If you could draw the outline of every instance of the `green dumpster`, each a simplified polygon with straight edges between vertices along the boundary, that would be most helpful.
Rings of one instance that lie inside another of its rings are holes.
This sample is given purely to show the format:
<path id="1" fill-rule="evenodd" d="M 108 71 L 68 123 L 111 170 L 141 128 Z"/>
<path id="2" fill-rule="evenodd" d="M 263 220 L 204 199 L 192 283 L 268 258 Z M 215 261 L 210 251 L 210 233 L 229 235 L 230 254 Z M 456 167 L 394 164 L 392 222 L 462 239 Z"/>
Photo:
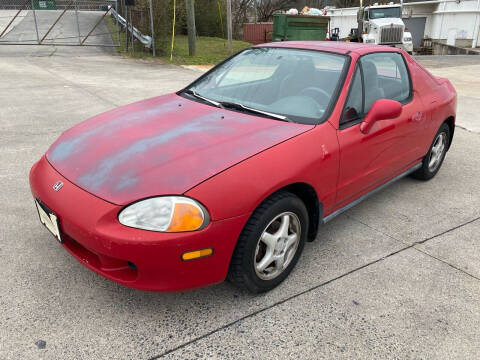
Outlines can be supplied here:
<path id="1" fill-rule="evenodd" d="M 308 40 L 325 40 L 328 29 L 330 17 L 324 16 L 292 15 L 282 14 L 274 14 L 273 31 L 273 41 L 285 41 Z"/>
<path id="2" fill-rule="evenodd" d="M 56 10 L 57 8 L 57 6 L 55 0 L 34 0 L 33 3 L 33 8 L 36 10 Z"/>

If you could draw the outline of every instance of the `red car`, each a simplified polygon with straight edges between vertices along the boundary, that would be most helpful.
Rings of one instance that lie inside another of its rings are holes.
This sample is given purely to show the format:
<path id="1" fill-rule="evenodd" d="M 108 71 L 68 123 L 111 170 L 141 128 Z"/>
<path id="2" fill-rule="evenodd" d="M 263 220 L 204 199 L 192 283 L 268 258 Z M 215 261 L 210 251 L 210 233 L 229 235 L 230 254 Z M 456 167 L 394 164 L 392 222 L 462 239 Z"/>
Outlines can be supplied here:
<path id="1" fill-rule="evenodd" d="M 321 225 L 397 179 L 410 174 L 419 179 L 428 180 L 438 172 L 453 138 L 456 110 L 456 91 L 447 79 L 434 77 L 405 52 L 395 48 L 340 42 L 285 42 L 261 45 L 244 50 L 220 64 L 181 91 L 120 107 L 94 117 L 66 131 L 31 169 L 30 184 L 41 220 L 66 250 L 85 266 L 107 278 L 130 287 L 158 291 L 184 290 L 220 282 L 227 278 L 236 285 L 252 292 L 262 292 L 273 288 L 286 278 L 299 259 L 306 241 L 313 241 Z"/>

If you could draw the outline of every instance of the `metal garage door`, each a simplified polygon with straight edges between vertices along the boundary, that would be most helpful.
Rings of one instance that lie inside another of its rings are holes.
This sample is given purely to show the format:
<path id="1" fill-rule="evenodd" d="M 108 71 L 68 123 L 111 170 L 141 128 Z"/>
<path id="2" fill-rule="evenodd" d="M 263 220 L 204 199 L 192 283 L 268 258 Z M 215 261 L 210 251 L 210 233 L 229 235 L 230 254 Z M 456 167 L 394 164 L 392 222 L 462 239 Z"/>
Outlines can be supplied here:
<path id="1" fill-rule="evenodd" d="M 410 18 L 405 18 L 401 19 L 404 21 L 406 28 L 411 32 L 414 46 L 416 48 L 421 46 L 421 42 L 424 36 L 426 17 L 414 17 Z"/>

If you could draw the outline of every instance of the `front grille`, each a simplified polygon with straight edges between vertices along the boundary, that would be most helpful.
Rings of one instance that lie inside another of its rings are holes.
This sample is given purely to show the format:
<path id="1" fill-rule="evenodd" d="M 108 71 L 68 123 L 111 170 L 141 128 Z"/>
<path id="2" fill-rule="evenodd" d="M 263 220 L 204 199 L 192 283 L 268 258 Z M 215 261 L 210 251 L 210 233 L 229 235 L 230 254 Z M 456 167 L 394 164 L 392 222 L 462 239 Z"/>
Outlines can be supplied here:
<path id="1" fill-rule="evenodd" d="M 403 27 L 401 26 L 386 26 L 381 28 L 381 37 L 380 42 L 381 44 L 390 43 L 402 43 L 403 33 Z"/>

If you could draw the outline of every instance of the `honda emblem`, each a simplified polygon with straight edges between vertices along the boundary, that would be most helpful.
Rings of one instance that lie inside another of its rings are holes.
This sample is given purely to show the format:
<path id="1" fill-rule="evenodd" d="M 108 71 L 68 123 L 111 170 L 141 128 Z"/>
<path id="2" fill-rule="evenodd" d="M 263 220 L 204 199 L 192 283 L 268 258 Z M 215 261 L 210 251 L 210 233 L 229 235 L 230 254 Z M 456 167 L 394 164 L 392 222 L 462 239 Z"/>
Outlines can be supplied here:
<path id="1" fill-rule="evenodd" d="M 59 181 L 56 182 L 53 186 L 54 191 L 58 191 L 57 192 L 62 188 L 64 184 L 63 182 L 59 180 Z"/>

